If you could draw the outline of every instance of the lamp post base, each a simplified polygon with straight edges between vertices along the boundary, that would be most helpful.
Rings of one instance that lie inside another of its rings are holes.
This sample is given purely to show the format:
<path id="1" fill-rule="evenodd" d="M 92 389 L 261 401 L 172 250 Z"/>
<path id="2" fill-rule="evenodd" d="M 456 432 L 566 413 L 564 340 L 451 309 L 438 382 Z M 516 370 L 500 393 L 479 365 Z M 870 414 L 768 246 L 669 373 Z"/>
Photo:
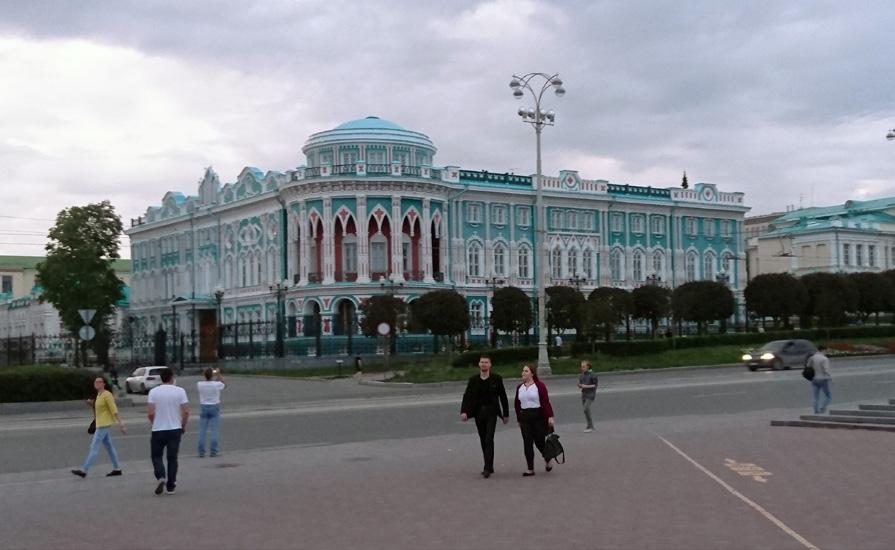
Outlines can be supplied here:
<path id="1" fill-rule="evenodd" d="M 546 342 L 538 342 L 538 360 L 537 364 L 538 376 L 548 376 L 552 375 L 552 370 L 550 366 Z"/>

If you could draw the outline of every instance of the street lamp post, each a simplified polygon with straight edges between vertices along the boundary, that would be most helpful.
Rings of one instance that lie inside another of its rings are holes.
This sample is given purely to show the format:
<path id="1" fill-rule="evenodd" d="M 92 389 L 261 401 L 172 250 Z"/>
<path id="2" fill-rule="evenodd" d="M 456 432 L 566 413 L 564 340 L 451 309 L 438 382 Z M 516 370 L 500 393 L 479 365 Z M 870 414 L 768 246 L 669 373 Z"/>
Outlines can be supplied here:
<path id="1" fill-rule="evenodd" d="M 497 348 L 497 332 L 494 326 L 493 315 L 493 304 L 494 292 L 505 284 L 505 280 L 492 275 L 487 284 L 491 292 L 488 310 L 488 316 L 486 319 L 485 326 L 489 333 L 489 344 L 492 349 Z"/>
<path id="2" fill-rule="evenodd" d="M 542 186 L 541 133 L 544 127 L 554 125 L 555 115 L 554 111 L 545 111 L 541 109 L 541 100 L 545 92 L 552 88 L 559 98 L 565 94 L 563 83 L 558 74 L 551 75 L 535 72 L 521 76 L 513 75 L 510 85 L 516 98 L 520 99 L 525 95 L 524 90 L 530 92 L 535 102 L 535 109 L 519 108 L 518 113 L 524 122 L 531 124 L 535 131 L 536 137 L 536 204 L 537 226 L 535 238 L 537 270 L 536 271 L 538 303 L 538 374 L 551 375 L 546 338 L 546 316 L 545 311 L 546 299 L 545 295 L 546 259 L 545 247 L 546 243 L 546 222 L 543 204 Z"/>
<path id="3" fill-rule="evenodd" d="M 276 307 L 275 356 L 280 358 L 284 356 L 284 344 L 283 325 L 282 321 L 283 315 L 283 305 L 285 293 L 288 288 L 289 284 L 288 280 L 283 280 L 282 282 L 278 282 L 270 286 L 270 290 L 276 294 Z"/>
<path id="4" fill-rule="evenodd" d="M 397 282 L 390 276 L 387 280 L 384 276 L 380 276 L 380 288 L 385 291 L 388 296 L 392 298 L 396 295 L 396 290 L 404 286 L 404 282 Z M 389 351 L 397 351 L 391 349 L 393 345 L 396 349 L 396 344 L 398 328 L 398 321 L 396 316 L 395 326 L 391 327 L 391 331 L 387 338 L 387 347 Z"/>
<path id="5" fill-rule="evenodd" d="M 221 286 L 217 286 L 214 292 L 214 296 L 217 308 L 217 360 L 220 361 L 223 359 L 222 332 L 222 301 L 225 291 Z"/>

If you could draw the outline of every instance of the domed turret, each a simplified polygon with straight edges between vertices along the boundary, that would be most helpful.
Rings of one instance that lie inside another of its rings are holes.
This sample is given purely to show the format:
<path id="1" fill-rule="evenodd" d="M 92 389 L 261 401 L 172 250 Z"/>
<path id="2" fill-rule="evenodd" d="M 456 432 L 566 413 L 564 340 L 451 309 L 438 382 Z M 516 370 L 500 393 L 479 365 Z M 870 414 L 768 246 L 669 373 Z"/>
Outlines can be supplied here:
<path id="1" fill-rule="evenodd" d="M 433 158 L 437 150 L 429 137 L 424 134 L 408 130 L 393 122 L 374 116 L 343 123 L 333 129 L 312 134 L 302 149 L 307 158 L 307 166 L 312 167 L 324 165 L 349 165 L 363 158 L 368 164 L 388 164 L 395 162 L 408 166 L 431 166 Z"/>

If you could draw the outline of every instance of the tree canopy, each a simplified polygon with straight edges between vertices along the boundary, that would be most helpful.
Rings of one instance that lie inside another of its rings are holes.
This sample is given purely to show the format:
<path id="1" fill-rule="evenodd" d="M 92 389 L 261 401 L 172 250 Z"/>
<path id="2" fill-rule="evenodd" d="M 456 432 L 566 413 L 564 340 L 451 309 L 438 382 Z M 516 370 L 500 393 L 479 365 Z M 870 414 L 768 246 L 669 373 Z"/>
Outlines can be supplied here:
<path id="1" fill-rule="evenodd" d="M 460 334 L 469 328 L 469 314 L 466 301 L 462 295 L 451 289 L 443 289 L 428 292 L 420 297 L 413 305 L 412 313 L 414 318 L 418 320 L 422 326 L 436 335 L 449 336 Z"/>
<path id="2" fill-rule="evenodd" d="M 892 310 L 895 300 L 895 286 L 889 278 L 879 273 L 869 272 L 861 272 L 848 275 L 858 294 L 858 298 L 856 310 L 861 316 L 865 323 L 871 314 Z"/>
<path id="3" fill-rule="evenodd" d="M 525 292 L 513 285 L 495 290 L 492 300 L 492 309 L 491 318 L 495 329 L 506 333 L 527 333 L 533 324 L 532 315 L 531 299 Z"/>
<path id="4" fill-rule="evenodd" d="M 781 318 L 788 328 L 790 316 L 801 315 L 809 301 L 808 291 L 802 281 L 787 273 L 772 273 L 759 275 L 753 278 L 744 290 L 747 310 L 761 317 L 773 317 L 775 326 L 779 326 Z"/>
<path id="5" fill-rule="evenodd" d="M 843 274 L 835 273 L 820 272 L 804 275 L 801 279 L 808 291 L 809 302 L 806 308 L 807 315 L 817 317 L 820 325 L 824 327 L 841 326 L 847 324 L 847 312 L 857 311 L 859 303 L 859 293 L 853 281 Z"/>
<path id="6" fill-rule="evenodd" d="M 615 331 L 615 327 L 626 320 L 632 309 L 631 297 L 630 293 L 623 289 L 611 287 L 600 287 L 593 290 L 588 297 L 586 303 L 585 330 L 591 339 L 602 333 L 606 341 L 610 340 Z"/>
<path id="7" fill-rule="evenodd" d="M 57 215 L 56 222 L 49 232 L 46 259 L 37 265 L 37 282 L 42 288 L 41 301 L 51 303 L 59 313 L 60 319 L 66 330 L 76 335 L 84 323 L 78 313 L 78 309 L 91 309 L 97 311 L 91 324 L 99 334 L 95 342 L 108 344 L 109 338 L 104 337 L 101 333 L 108 331 L 108 320 L 115 311 L 117 302 L 123 298 L 123 283 L 114 272 L 113 261 L 119 258 L 119 238 L 124 227 L 109 200 L 104 202 L 66 208 Z M 98 355 L 104 356 L 106 350 L 94 346 Z"/>
<path id="8" fill-rule="evenodd" d="M 634 289 L 631 293 L 632 310 L 634 318 L 644 319 L 649 321 L 651 325 L 651 334 L 655 339 L 660 319 L 669 315 L 671 308 L 671 291 L 664 287 L 656 285 L 644 285 Z"/>
<path id="9" fill-rule="evenodd" d="M 582 326 L 582 316 L 584 312 L 585 298 L 578 290 L 567 286 L 553 286 L 546 289 L 547 299 L 546 309 L 547 321 L 551 328 L 560 332 L 571 329 L 580 330 Z"/>
<path id="10" fill-rule="evenodd" d="M 735 299 L 730 289 L 724 284 L 713 281 L 693 281 L 677 287 L 672 294 L 672 309 L 675 317 L 685 321 L 696 322 L 700 333 L 703 333 L 706 323 L 718 320 L 725 320 L 733 314 L 735 309 Z"/>
<path id="11" fill-rule="evenodd" d="M 378 327 L 381 323 L 385 323 L 389 325 L 390 329 L 389 335 L 393 338 L 398 328 L 398 316 L 406 313 L 406 304 L 402 299 L 392 295 L 375 295 L 365 300 L 361 304 L 361 311 L 363 315 L 361 326 L 362 333 L 367 336 L 379 336 Z"/>

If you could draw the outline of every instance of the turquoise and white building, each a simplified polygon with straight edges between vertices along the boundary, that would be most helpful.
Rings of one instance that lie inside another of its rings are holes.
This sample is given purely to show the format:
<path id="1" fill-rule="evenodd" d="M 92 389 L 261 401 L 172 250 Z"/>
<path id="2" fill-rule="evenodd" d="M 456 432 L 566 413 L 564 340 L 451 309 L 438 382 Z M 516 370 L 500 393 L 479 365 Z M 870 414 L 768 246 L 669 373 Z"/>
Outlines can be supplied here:
<path id="1" fill-rule="evenodd" d="M 366 117 L 311 135 L 302 149 L 306 162 L 293 169 L 266 172 L 246 166 L 234 182 L 222 184 L 213 169 L 206 169 L 195 196 L 171 191 L 126 231 L 131 240 L 133 265 L 131 311 L 145 331 L 170 324 L 175 317 L 180 331 L 199 333 L 202 359 L 214 356 L 215 324 L 275 321 L 279 298 L 285 302 L 287 348 L 299 354 L 314 353 L 320 342 L 344 342 L 363 299 L 391 290 L 408 302 L 433 289 L 454 288 L 466 297 L 473 322 L 470 338 L 485 338 L 493 289 L 510 284 L 536 295 L 535 212 L 535 177 L 436 165 L 437 146 L 425 135 L 376 117 Z M 548 267 L 547 285 L 577 285 L 584 294 L 599 286 L 635 287 L 653 281 L 673 287 L 697 279 L 726 279 L 741 301 L 745 278 L 741 233 L 745 206 L 743 193 L 724 191 L 709 183 L 697 183 L 691 188 L 628 185 L 584 178 L 574 170 L 543 177 Z M 340 343 L 332 350 L 347 351 Z"/>

